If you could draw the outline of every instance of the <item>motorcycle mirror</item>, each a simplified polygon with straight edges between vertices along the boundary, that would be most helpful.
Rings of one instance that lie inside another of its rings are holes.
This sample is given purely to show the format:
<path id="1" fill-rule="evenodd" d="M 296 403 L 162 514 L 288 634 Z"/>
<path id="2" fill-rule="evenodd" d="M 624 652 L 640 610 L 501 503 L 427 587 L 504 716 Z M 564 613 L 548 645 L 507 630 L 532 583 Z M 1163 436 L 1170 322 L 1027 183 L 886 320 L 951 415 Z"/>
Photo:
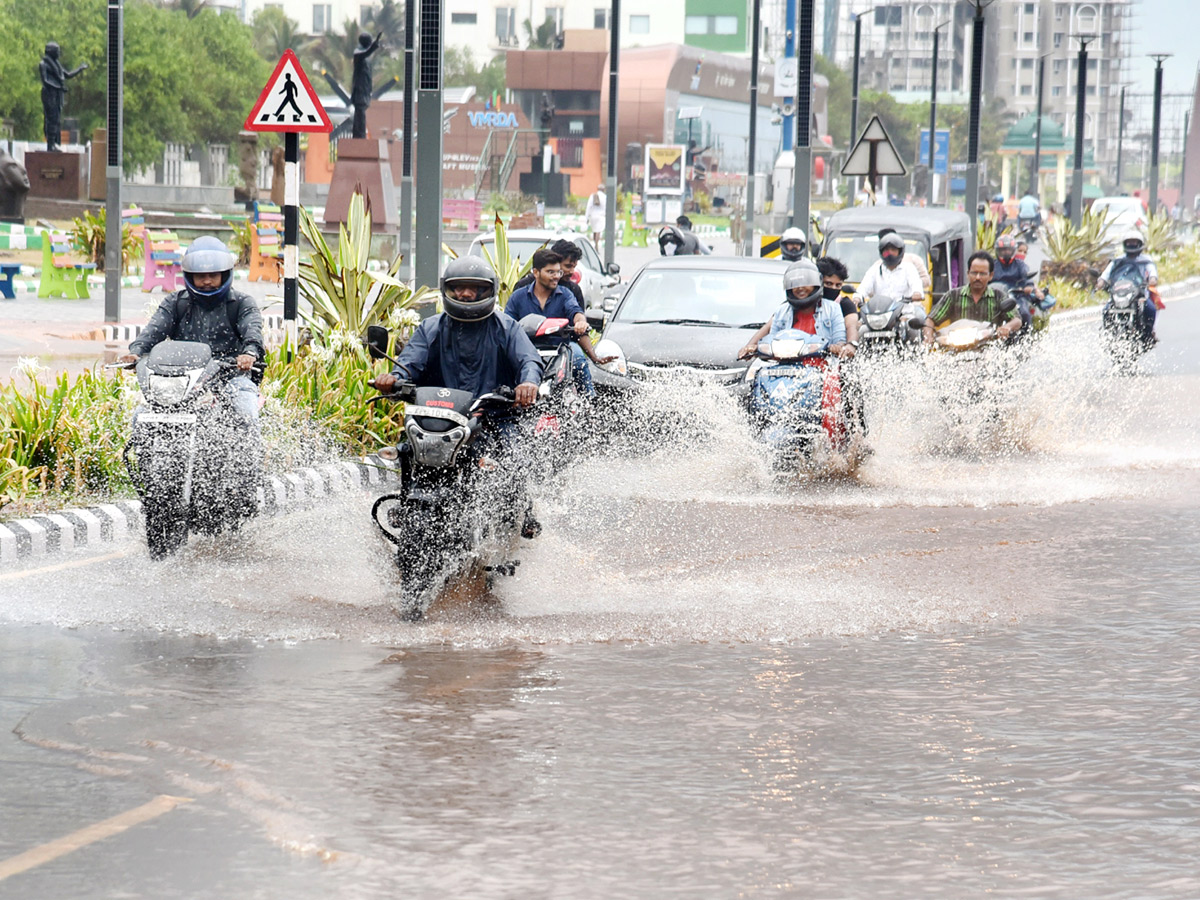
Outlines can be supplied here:
<path id="1" fill-rule="evenodd" d="M 999 308 L 1001 312 L 1007 313 L 1011 312 L 1017 308 L 1017 301 L 1009 295 L 1001 303 Z"/>
<path id="2" fill-rule="evenodd" d="M 605 323 L 605 314 L 602 310 L 592 309 L 588 309 L 585 313 L 586 320 L 589 327 L 598 331 L 602 331 Z"/>
<path id="3" fill-rule="evenodd" d="M 386 327 L 379 325 L 372 325 L 367 327 L 367 332 L 364 342 L 372 359 L 391 359 L 386 352 L 389 336 Z"/>
<path id="4" fill-rule="evenodd" d="M 920 314 L 916 314 L 908 319 L 907 324 L 908 329 L 916 331 L 922 330 L 926 323 L 926 317 Z"/>

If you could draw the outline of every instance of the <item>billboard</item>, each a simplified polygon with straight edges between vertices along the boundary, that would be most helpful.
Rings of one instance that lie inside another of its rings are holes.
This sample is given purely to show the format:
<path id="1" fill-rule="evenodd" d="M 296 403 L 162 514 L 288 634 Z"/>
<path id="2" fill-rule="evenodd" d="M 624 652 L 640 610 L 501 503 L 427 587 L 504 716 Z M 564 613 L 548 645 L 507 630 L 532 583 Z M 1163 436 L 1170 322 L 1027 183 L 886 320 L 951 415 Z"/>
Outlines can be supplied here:
<path id="1" fill-rule="evenodd" d="M 647 144 L 645 148 L 644 193 L 648 195 L 676 194 L 681 196 L 685 191 L 685 146 L 680 144 Z"/>

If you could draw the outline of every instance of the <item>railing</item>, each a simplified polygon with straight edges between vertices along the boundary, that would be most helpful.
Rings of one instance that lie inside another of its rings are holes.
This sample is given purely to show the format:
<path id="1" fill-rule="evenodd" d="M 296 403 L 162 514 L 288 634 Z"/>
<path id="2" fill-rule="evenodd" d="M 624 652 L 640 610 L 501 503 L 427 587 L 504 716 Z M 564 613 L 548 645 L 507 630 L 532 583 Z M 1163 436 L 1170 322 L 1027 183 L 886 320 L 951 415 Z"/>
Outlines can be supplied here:
<path id="1" fill-rule="evenodd" d="M 491 159 L 490 152 L 492 139 L 496 132 L 488 132 L 487 138 L 479 156 L 474 175 L 474 196 L 478 197 L 483 182 L 491 168 Z"/>
<path id="2" fill-rule="evenodd" d="M 507 151 L 501 163 L 498 180 L 498 189 L 502 191 L 506 188 L 516 163 L 518 150 L 518 139 L 523 135 L 536 137 L 540 147 L 542 132 L 535 129 L 515 130 L 511 137 Z"/>

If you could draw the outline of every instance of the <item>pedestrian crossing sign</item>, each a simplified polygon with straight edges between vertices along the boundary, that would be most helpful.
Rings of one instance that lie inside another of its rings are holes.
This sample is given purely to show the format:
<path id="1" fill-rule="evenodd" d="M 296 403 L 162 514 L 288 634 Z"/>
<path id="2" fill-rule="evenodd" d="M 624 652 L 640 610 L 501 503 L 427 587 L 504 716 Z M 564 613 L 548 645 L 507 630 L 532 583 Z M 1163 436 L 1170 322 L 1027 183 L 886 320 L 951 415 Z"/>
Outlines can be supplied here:
<path id="1" fill-rule="evenodd" d="M 289 48 L 284 53 L 246 120 L 244 126 L 246 130 L 284 132 L 331 132 L 332 124 L 293 51 Z"/>

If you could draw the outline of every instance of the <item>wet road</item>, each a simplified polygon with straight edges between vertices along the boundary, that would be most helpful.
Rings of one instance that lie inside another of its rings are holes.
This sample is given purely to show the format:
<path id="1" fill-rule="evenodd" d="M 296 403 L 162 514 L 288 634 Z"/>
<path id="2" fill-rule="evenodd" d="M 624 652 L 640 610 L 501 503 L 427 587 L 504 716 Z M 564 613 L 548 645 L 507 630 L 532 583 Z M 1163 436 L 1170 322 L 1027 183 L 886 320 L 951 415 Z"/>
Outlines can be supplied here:
<path id="1" fill-rule="evenodd" d="M 677 439 L 645 457 L 590 459 L 538 500 L 545 531 L 489 605 L 448 608 L 426 625 L 403 625 L 390 614 L 387 563 L 376 555 L 362 499 L 253 527 L 244 542 L 202 541 L 171 566 L 151 566 L 140 549 L 67 570 L 0 573 L 0 804 L 0 897 L 727 897 L 959 897 L 991 892 L 1002 896 L 1188 898 L 1200 895 L 1192 846 L 1200 816 L 1196 671 L 1200 460 L 1200 302 L 1171 304 L 1142 378 L 1111 377 L 1089 323 L 1057 330 L 999 385 L 1004 417 L 964 420 L 948 401 L 954 386 L 936 360 L 863 370 L 875 453 L 854 476 L 775 478 L 724 395 L 689 384 L 667 389 L 655 402 L 686 406 L 704 439 Z M 2 860 L 68 851 L 7 876 Z M 77 830 L 137 810 L 99 841 Z"/>

